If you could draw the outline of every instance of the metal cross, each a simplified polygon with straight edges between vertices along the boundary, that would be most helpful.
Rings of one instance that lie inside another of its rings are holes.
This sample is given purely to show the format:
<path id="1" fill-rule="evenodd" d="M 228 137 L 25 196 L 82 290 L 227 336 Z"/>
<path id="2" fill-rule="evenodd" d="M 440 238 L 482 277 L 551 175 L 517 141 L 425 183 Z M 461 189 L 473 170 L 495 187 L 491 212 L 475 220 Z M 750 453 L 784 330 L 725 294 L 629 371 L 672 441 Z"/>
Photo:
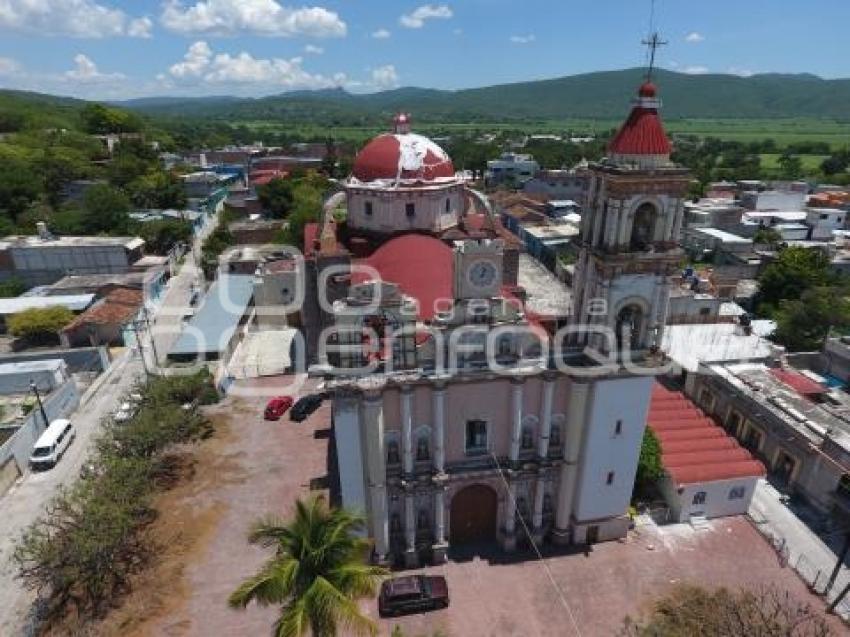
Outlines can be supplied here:
<path id="1" fill-rule="evenodd" d="M 654 68 L 657 49 L 669 43 L 666 41 L 662 40 L 657 32 L 653 32 L 649 38 L 642 41 L 642 44 L 648 47 L 649 51 L 649 63 L 646 75 L 646 80 L 651 81 Z"/>

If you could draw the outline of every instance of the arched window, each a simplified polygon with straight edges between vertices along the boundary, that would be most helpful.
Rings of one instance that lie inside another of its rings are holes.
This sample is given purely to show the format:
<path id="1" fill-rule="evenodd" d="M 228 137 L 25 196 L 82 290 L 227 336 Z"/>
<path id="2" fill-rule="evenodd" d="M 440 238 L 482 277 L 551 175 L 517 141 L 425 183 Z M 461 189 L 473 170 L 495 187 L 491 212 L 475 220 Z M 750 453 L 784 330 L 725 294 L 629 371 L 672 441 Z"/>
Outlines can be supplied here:
<path id="1" fill-rule="evenodd" d="M 556 448 L 561 446 L 561 428 L 560 424 L 553 423 L 550 430 L 549 443 L 550 447 L 556 447 Z"/>
<path id="2" fill-rule="evenodd" d="M 429 512 L 425 509 L 419 509 L 417 516 L 417 531 L 426 531 L 430 529 L 430 517 Z"/>
<path id="3" fill-rule="evenodd" d="M 429 461 L 430 459 L 429 440 L 427 436 L 419 436 L 417 440 L 416 455 L 416 460 L 420 462 Z"/>
<path id="4" fill-rule="evenodd" d="M 631 349 L 640 349 L 642 344 L 642 336 L 644 316 L 643 311 L 638 305 L 630 304 L 621 309 L 617 316 L 616 329 L 616 335 L 618 347 L 622 349 L 627 347 Z"/>
<path id="5" fill-rule="evenodd" d="M 630 245 L 631 250 L 636 251 L 642 251 L 648 249 L 653 240 L 655 226 L 658 215 L 656 207 L 650 203 L 645 203 L 638 207 L 634 214 Z"/>
<path id="6" fill-rule="evenodd" d="M 391 440 L 387 442 L 387 465 L 396 465 L 400 463 L 399 444 L 397 440 Z"/>

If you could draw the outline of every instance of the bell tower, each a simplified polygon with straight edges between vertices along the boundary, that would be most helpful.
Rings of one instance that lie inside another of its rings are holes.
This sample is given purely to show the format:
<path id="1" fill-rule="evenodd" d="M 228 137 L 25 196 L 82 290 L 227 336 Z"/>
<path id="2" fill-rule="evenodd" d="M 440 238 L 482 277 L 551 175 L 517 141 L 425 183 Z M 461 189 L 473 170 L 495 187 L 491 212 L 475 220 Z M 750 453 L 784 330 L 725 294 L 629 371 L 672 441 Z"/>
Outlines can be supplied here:
<path id="1" fill-rule="evenodd" d="M 609 144 L 607 158 L 590 166 L 591 176 L 587 200 L 589 205 L 582 219 L 581 234 L 582 246 L 575 273 L 573 325 L 591 327 L 590 331 L 576 337 L 579 343 L 591 345 L 607 353 L 626 350 L 641 351 L 659 346 L 666 318 L 670 289 L 670 278 L 679 268 L 682 252 L 678 245 L 683 217 L 683 203 L 690 181 L 688 170 L 670 161 L 672 148 L 659 117 L 660 98 L 648 72 L 646 82 L 640 87 L 629 117 Z M 614 337 L 603 335 L 604 327 L 613 330 Z"/>

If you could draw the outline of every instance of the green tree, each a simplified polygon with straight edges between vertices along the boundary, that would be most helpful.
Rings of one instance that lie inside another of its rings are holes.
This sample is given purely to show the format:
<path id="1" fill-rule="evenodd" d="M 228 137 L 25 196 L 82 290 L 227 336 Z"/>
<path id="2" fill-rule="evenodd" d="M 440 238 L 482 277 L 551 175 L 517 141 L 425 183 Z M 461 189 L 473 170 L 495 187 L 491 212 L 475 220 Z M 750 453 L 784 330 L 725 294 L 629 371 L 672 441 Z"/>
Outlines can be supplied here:
<path id="1" fill-rule="evenodd" d="M 58 333 L 62 328 L 73 320 L 74 314 L 67 308 L 59 306 L 42 308 L 34 308 L 11 315 L 6 322 L 9 333 L 18 338 L 23 338 L 33 343 L 42 343 L 55 342 L 58 337 Z"/>
<path id="2" fill-rule="evenodd" d="M 781 234 L 772 227 L 760 226 L 753 237 L 753 242 L 757 244 L 766 244 L 770 246 L 777 246 L 782 240 Z"/>
<path id="3" fill-rule="evenodd" d="M 103 134 L 133 132 L 138 132 L 142 127 L 141 119 L 136 115 L 124 110 L 105 106 L 96 102 L 85 106 L 80 113 L 81 120 L 85 131 L 92 134 Z"/>
<path id="4" fill-rule="evenodd" d="M 187 199 L 182 183 L 173 175 L 158 170 L 135 178 L 127 184 L 126 189 L 133 204 L 139 208 L 152 209 L 183 209 L 186 205 Z"/>
<path id="5" fill-rule="evenodd" d="M 627 617 L 619 634 L 624 637 L 746 637 L 828 637 L 833 634 L 824 618 L 808 604 L 802 603 L 789 593 L 770 587 L 754 591 L 748 590 L 731 591 L 725 588 L 710 590 L 697 586 L 679 585 L 673 592 L 657 601 L 648 617 L 643 622 Z"/>
<path id="6" fill-rule="evenodd" d="M 294 204 L 295 196 L 294 191 L 297 183 L 296 179 L 275 178 L 268 183 L 257 188 L 258 198 L 264 209 L 272 218 L 285 218 L 290 212 Z"/>
<path id="7" fill-rule="evenodd" d="M 829 257 L 820 250 L 794 246 L 781 250 L 775 260 L 767 266 L 759 278 L 759 289 L 758 300 L 760 312 L 768 314 L 775 310 L 782 300 L 799 299 L 802 293 L 809 288 L 826 286 L 834 282 L 835 278 L 830 270 Z"/>
<path id="8" fill-rule="evenodd" d="M 777 160 L 780 167 L 780 174 L 783 179 L 795 180 L 800 179 L 803 175 L 803 168 L 802 161 L 799 156 L 793 155 L 790 152 L 786 151 Z"/>
<path id="9" fill-rule="evenodd" d="M 638 489 L 644 489 L 656 482 L 663 476 L 664 470 L 661 458 L 661 445 L 655 434 L 648 426 L 644 431 L 640 452 L 635 482 Z"/>
<path id="10" fill-rule="evenodd" d="M 19 296 L 26 291 L 27 287 L 21 280 L 13 277 L 5 280 L 0 284 L 0 298 L 11 298 Z"/>
<path id="11" fill-rule="evenodd" d="M 129 220 L 128 213 L 130 209 L 130 202 L 124 193 L 117 189 L 105 184 L 99 184 L 87 189 L 83 201 L 83 226 L 85 232 L 94 234 L 103 233 L 121 234 L 127 232 Z"/>
<path id="12" fill-rule="evenodd" d="M 0 173 L 0 213 L 4 213 L 13 220 L 26 209 L 32 202 L 38 198 L 42 191 L 42 184 L 36 173 L 28 163 L 22 160 L 10 159 L 4 162 L 3 169 Z"/>
<path id="13" fill-rule="evenodd" d="M 275 548 L 275 554 L 257 574 L 243 582 L 230 596 L 229 603 L 233 608 L 245 608 L 252 600 L 263 606 L 282 605 L 281 614 L 274 627 L 276 637 L 299 637 L 311 632 L 314 637 L 332 637 L 339 634 L 375 634 L 377 630 L 373 622 L 359 610 L 356 599 L 375 595 L 379 579 L 387 573 L 383 568 L 367 564 L 365 560 L 370 546 L 369 542 L 356 534 L 363 526 L 363 519 L 343 509 L 329 509 L 323 498 L 314 497 L 306 501 L 297 500 L 295 518 L 287 523 L 277 519 L 262 520 L 255 525 L 248 539 L 252 543 Z"/>
<path id="14" fill-rule="evenodd" d="M 146 241 L 146 251 L 155 254 L 165 255 L 175 244 L 180 243 L 188 244 L 192 236 L 192 231 L 190 222 L 173 219 L 164 219 L 139 223 L 135 228 L 135 233 Z"/>
<path id="15" fill-rule="evenodd" d="M 810 351 L 819 350 L 830 331 L 834 329 L 844 333 L 850 328 L 850 291 L 845 287 L 816 287 L 804 291 L 798 299 L 787 299 L 782 301 L 775 315 L 777 328 L 772 338 L 790 351 Z"/>

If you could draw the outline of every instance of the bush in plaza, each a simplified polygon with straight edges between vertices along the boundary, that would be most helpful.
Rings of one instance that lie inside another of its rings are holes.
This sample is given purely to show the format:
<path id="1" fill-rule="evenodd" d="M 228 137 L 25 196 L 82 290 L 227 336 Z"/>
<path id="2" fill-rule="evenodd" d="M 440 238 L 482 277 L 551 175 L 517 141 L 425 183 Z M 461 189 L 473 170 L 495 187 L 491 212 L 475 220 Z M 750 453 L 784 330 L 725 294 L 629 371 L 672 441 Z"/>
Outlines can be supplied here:
<path id="1" fill-rule="evenodd" d="M 171 445 L 199 440 L 211 433 L 211 425 L 195 407 L 215 394 L 209 373 L 204 372 L 192 376 L 153 379 L 139 389 L 142 399 L 138 413 L 128 422 L 111 425 L 97 441 L 83 476 L 70 487 L 59 492 L 48 506 L 43 516 L 29 527 L 17 544 L 14 555 L 21 577 L 29 588 L 36 590 L 42 600 L 47 625 L 73 611 L 82 619 L 101 616 L 130 588 L 130 577 L 148 563 L 156 549 L 144 530 L 157 517 L 152 502 L 156 488 L 173 483 L 174 456 L 167 453 Z"/>
<path id="2" fill-rule="evenodd" d="M 677 637 L 682 635 L 712 637 L 729 636 L 748 636 L 827 637 L 833 634 L 825 620 L 810 606 L 799 601 L 788 593 L 772 587 L 766 587 L 756 591 L 744 590 L 734 591 L 724 588 L 709 590 L 697 586 L 681 585 L 668 595 L 656 601 L 650 615 L 642 622 L 637 622 L 627 617 L 620 635 L 624 637 Z"/>

